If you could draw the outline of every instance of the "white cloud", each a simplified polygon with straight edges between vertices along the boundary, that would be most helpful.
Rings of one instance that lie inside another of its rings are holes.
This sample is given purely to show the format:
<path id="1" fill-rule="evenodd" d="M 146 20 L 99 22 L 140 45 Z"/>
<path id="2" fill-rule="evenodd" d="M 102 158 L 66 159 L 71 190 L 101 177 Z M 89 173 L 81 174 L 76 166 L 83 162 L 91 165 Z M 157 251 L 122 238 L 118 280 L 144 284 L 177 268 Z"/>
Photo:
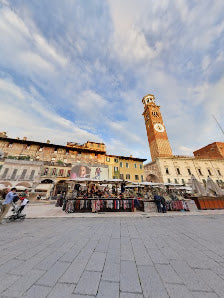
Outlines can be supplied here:
<path id="1" fill-rule="evenodd" d="M 23 100 L 25 98 L 24 93 L 24 91 L 19 87 L 14 84 L 13 83 L 13 82 L 9 80 L 5 80 L 0 78 L 0 90 L 3 101 L 4 99 L 4 98 L 9 96 L 10 97 L 15 97 L 20 100 Z"/>
<path id="2" fill-rule="evenodd" d="M 8 131 L 9 135 L 14 137 L 22 132 L 26 133 L 26 135 L 33 138 L 35 137 L 39 140 L 50 138 L 53 142 L 65 143 L 68 137 L 71 140 L 75 140 L 79 142 L 86 142 L 87 140 L 103 141 L 100 137 L 76 126 L 76 125 L 69 120 L 57 114 L 55 110 L 46 104 L 45 100 L 39 95 L 37 91 L 33 88 L 28 92 L 15 85 L 12 80 L 6 79 L 0 79 L 0 100 L 1 104 L 0 117 L 0 126 L 2 130 Z"/>
<path id="3" fill-rule="evenodd" d="M 181 152 L 185 155 L 193 156 L 193 151 L 196 149 L 186 147 L 184 146 L 179 146 L 179 148 L 180 152 Z"/>
<path id="4" fill-rule="evenodd" d="M 192 148 L 201 146 L 220 136 L 210 114 L 215 113 L 219 119 L 223 119 L 223 66 L 224 57 L 222 49 L 224 24 L 222 15 L 224 1 L 218 0 L 211 6 L 208 0 L 201 2 L 178 1 L 174 2 L 167 0 L 158 1 L 138 0 L 121 1 L 117 0 L 108 0 L 107 4 L 99 2 L 87 5 L 84 1 L 77 2 L 71 1 L 64 3 L 57 1 L 53 4 L 41 0 L 34 3 L 21 0 L 20 2 L 9 1 L 14 10 L 4 5 L 0 10 L 0 65 L 3 70 L 0 75 L 4 77 L 0 82 L 0 99 L 3 109 L 7 111 L 6 116 L 2 115 L 1 126 L 5 127 L 10 113 L 16 114 L 9 125 L 9 133 L 32 134 L 38 138 L 51 139 L 53 134 L 56 141 L 64 142 L 67 137 L 77 141 L 96 140 L 105 140 L 113 153 L 143 156 L 149 155 L 146 132 L 142 115 L 143 108 L 141 100 L 146 93 L 154 93 L 160 106 L 174 153 L 184 154 Z M 43 4 L 46 10 L 42 11 Z"/>
<path id="5" fill-rule="evenodd" d="M 44 77 L 49 73 L 52 75 L 56 70 L 59 74 L 61 67 L 65 67 L 67 63 L 67 58 L 59 54 L 56 50 L 38 31 L 38 30 L 33 23 L 26 24 L 18 15 L 7 7 L 3 7 L 0 11 L 0 29 L 1 33 L 0 38 L 0 50 L 2 54 L 0 58 L 0 61 L 5 67 L 14 69 L 20 72 L 22 67 L 24 73 L 32 77 L 33 74 Z"/>
<path id="6" fill-rule="evenodd" d="M 38 48 L 42 54 L 43 55 L 49 56 L 53 58 L 53 60 L 57 62 L 61 65 L 64 66 L 67 64 L 67 60 L 66 58 L 62 56 L 57 53 L 55 48 L 48 43 L 44 37 L 39 34 L 35 33 L 34 32 L 33 37 L 36 43 Z"/>

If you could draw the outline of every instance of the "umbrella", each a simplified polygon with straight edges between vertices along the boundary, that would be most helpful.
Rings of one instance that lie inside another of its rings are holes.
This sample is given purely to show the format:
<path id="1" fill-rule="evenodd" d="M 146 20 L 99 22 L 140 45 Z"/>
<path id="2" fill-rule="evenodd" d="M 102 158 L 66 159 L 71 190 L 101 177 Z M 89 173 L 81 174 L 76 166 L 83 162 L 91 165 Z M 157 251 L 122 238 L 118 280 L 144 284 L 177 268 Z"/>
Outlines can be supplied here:
<path id="1" fill-rule="evenodd" d="M 19 190 L 23 190 L 28 189 L 24 186 L 18 185 L 20 186 L 16 186 L 16 189 Z"/>
<path id="2" fill-rule="evenodd" d="M 208 176 L 206 186 L 206 191 L 208 195 L 224 196 L 222 195 L 224 195 L 224 191 Z"/>
<path id="3" fill-rule="evenodd" d="M 196 179 L 194 175 L 192 175 L 191 178 L 190 183 L 192 188 L 192 192 L 199 195 L 200 196 L 206 196 L 206 191 L 204 185 Z"/>
<path id="4" fill-rule="evenodd" d="M 140 188 L 138 187 L 143 188 L 145 187 L 142 185 L 138 185 L 134 184 L 136 185 L 128 185 L 124 187 L 127 188 Z"/>
<path id="5" fill-rule="evenodd" d="M 141 182 L 141 185 L 148 186 L 156 186 L 163 185 L 163 183 L 159 183 L 147 182 Z"/>
<path id="6" fill-rule="evenodd" d="M 7 187 L 3 184 L 0 184 L 0 188 L 1 190 L 6 188 Z"/>

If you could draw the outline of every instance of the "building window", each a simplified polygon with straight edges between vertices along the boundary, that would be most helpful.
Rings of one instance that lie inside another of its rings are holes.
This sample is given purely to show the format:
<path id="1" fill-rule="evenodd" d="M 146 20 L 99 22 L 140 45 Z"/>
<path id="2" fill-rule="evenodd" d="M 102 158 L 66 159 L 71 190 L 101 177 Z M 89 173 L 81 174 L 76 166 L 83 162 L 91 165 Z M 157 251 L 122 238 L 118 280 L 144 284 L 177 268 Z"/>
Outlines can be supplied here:
<path id="1" fill-rule="evenodd" d="M 203 176 L 202 171 L 201 173 L 201 169 L 198 169 L 198 171 L 199 175 Z"/>
<path id="2" fill-rule="evenodd" d="M 59 172 L 59 176 L 63 176 L 64 172 L 64 169 L 60 169 Z"/>
<path id="3" fill-rule="evenodd" d="M 124 174 L 120 174 L 120 179 L 124 180 L 122 179 L 124 179 Z"/>
<path id="4" fill-rule="evenodd" d="M 141 176 L 141 182 L 145 181 L 144 180 L 144 178 L 142 174 Z"/>
<path id="5" fill-rule="evenodd" d="M 16 176 L 18 169 L 14 169 L 12 175 L 11 176 L 11 180 L 14 180 Z"/>
<path id="6" fill-rule="evenodd" d="M 126 168 L 129 168 L 129 164 L 127 162 L 126 164 Z"/>
<path id="7" fill-rule="evenodd" d="M 39 152 L 42 152 L 43 151 L 43 147 L 40 147 L 39 150 Z"/>
<path id="8" fill-rule="evenodd" d="M 137 164 L 135 162 L 134 167 L 136 170 L 137 168 Z"/>
<path id="9" fill-rule="evenodd" d="M 205 187 L 206 185 L 206 180 L 204 179 L 202 179 L 202 181 L 204 185 Z"/>
<path id="10" fill-rule="evenodd" d="M 56 174 L 56 168 L 53 168 L 52 172 L 52 176 L 55 176 Z"/>
<path id="11" fill-rule="evenodd" d="M 121 161 L 120 163 L 120 167 L 122 168 L 123 167 L 123 163 Z"/>
<path id="12" fill-rule="evenodd" d="M 178 180 L 176 179 L 174 179 L 174 183 L 177 184 L 178 184 Z"/>
<path id="13" fill-rule="evenodd" d="M 8 145 L 8 148 L 12 148 L 13 146 L 12 142 L 11 144 L 10 142 Z"/>
<path id="14" fill-rule="evenodd" d="M 24 179 L 27 172 L 27 169 L 24 169 L 22 172 L 20 179 L 23 180 Z"/>
<path id="15" fill-rule="evenodd" d="M 167 167 L 165 170 L 166 174 L 169 174 L 169 169 Z"/>
<path id="16" fill-rule="evenodd" d="M 185 185 L 185 181 L 186 180 L 182 179 L 182 184 Z"/>
<path id="17" fill-rule="evenodd" d="M 135 180 L 139 180 L 139 175 L 135 175 Z"/>
<path id="18" fill-rule="evenodd" d="M 221 176 L 222 176 L 220 171 L 221 170 L 217 169 L 218 175 Z"/>
<path id="19" fill-rule="evenodd" d="M 118 172 L 118 167 L 114 167 L 114 172 Z"/>
<path id="20" fill-rule="evenodd" d="M 171 179 L 169 177 L 168 179 L 168 183 L 171 183 Z"/>
<path id="21" fill-rule="evenodd" d="M 210 169 L 208 169 L 208 172 L 209 176 L 212 176 Z"/>
<path id="22" fill-rule="evenodd" d="M 176 168 L 177 172 L 178 175 L 182 174 L 180 173 L 180 169 L 178 168 Z"/>
<path id="23" fill-rule="evenodd" d="M 130 181 L 130 174 L 126 174 L 126 179 L 129 179 Z"/>
<path id="24" fill-rule="evenodd" d="M 191 171 L 188 167 L 187 171 L 188 169 L 188 174 L 191 175 Z"/>
<path id="25" fill-rule="evenodd" d="M 72 170 L 68 170 L 67 173 L 67 177 L 70 177 L 71 171 Z"/>
<path id="26" fill-rule="evenodd" d="M 5 168 L 2 176 L 2 179 L 6 178 L 7 174 L 9 170 L 9 168 Z"/>
<path id="27" fill-rule="evenodd" d="M 141 163 L 140 165 L 140 169 L 144 168 L 143 167 Z"/>
<path id="28" fill-rule="evenodd" d="M 153 111 L 152 114 L 154 117 L 159 117 L 159 116 L 157 112 Z"/>
<path id="29" fill-rule="evenodd" d="M 106 161 L 109 162 L 110 162 L 110 157 L 106 157 Z"/>
<path id="30" fill-rule="evenodd" d="M 30 176 L 30 178 L 28 179 L 32 180 L 34 178 L 35 170 L 32 170 Z"/>
<path id="31" fill-rule="evenodd" d="M 118 162 L 118 158 L 114 158 L 114 162 L 118 163 L 116 162 Z"/>
<path id="32" fill-rule="evenodd" d="M 48 173 L 49 168 L 45 168 L 43 175 L 44 176 L 46 176 Z"/>
<path id="33" fill-rule="evenodd" d="M 30 146 L 28 145 L 26 145 L 25 150 L 29 150 L 30 148 Z"/>

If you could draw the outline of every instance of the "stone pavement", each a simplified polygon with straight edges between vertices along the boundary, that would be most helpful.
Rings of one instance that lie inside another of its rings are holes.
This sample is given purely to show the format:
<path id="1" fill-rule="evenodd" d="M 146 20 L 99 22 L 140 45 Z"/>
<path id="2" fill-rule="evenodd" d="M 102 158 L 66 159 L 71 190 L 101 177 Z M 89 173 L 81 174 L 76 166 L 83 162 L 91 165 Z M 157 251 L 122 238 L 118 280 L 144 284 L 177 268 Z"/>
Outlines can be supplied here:
<path id="1" fill-rule="evenodd" d="M 74 218 L 30 219 L 16 223 L 5 223 L 0 226 L 0 298 L 13 297 L 40 298 L 44 297 L 57 298 L 111 297 L 132 298 L 151 297 L 155 298 L 164 297 L 176 297 L 211 298 L 224 297 L 224 215 L 190 216 L 143 217 Z"/>
<path id="2" fill-rule="evenodd" d="M 134 217 L 151 216 L 149 217 L 156 216 L 180 216 L 197 215 L 201 215 L 224 214 L 224 209 L 218 210 L 199 210 L 188 212 L 168 212 L 164 214 L 156 212 L 149 213 L 141 212 L 105 212 L 93 213 L 89 212 L 83 213 L 65 213 L 61 207 L 55 207 L 55 204 L 44 203 L 40 202 L 41 203 L 29 204 L 27 205 L 25 211 L 27 218 L 59 218 L 66 217 L 64 218 L 79 217 L 85 217 L 89 218 L 102 217 L 121 217 L 119 216 L 126 217 Z"/>

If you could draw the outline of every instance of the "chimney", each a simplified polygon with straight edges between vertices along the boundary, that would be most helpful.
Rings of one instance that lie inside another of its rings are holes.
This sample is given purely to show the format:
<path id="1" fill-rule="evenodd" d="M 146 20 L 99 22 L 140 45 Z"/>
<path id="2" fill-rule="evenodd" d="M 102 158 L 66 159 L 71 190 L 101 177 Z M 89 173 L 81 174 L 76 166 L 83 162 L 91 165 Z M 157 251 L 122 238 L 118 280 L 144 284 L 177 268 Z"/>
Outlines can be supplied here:
<path id="1" fill-rule="evenodd" d="M 49 144 L 50 144 L 50 140 L 47 140 L 46 143 Z"/>
<path id="2" fill-rule="evenodd" d="M 26 142 L 27 138 L 28 137 L 23 137 L 23 141 L 24 139 Z"/>

